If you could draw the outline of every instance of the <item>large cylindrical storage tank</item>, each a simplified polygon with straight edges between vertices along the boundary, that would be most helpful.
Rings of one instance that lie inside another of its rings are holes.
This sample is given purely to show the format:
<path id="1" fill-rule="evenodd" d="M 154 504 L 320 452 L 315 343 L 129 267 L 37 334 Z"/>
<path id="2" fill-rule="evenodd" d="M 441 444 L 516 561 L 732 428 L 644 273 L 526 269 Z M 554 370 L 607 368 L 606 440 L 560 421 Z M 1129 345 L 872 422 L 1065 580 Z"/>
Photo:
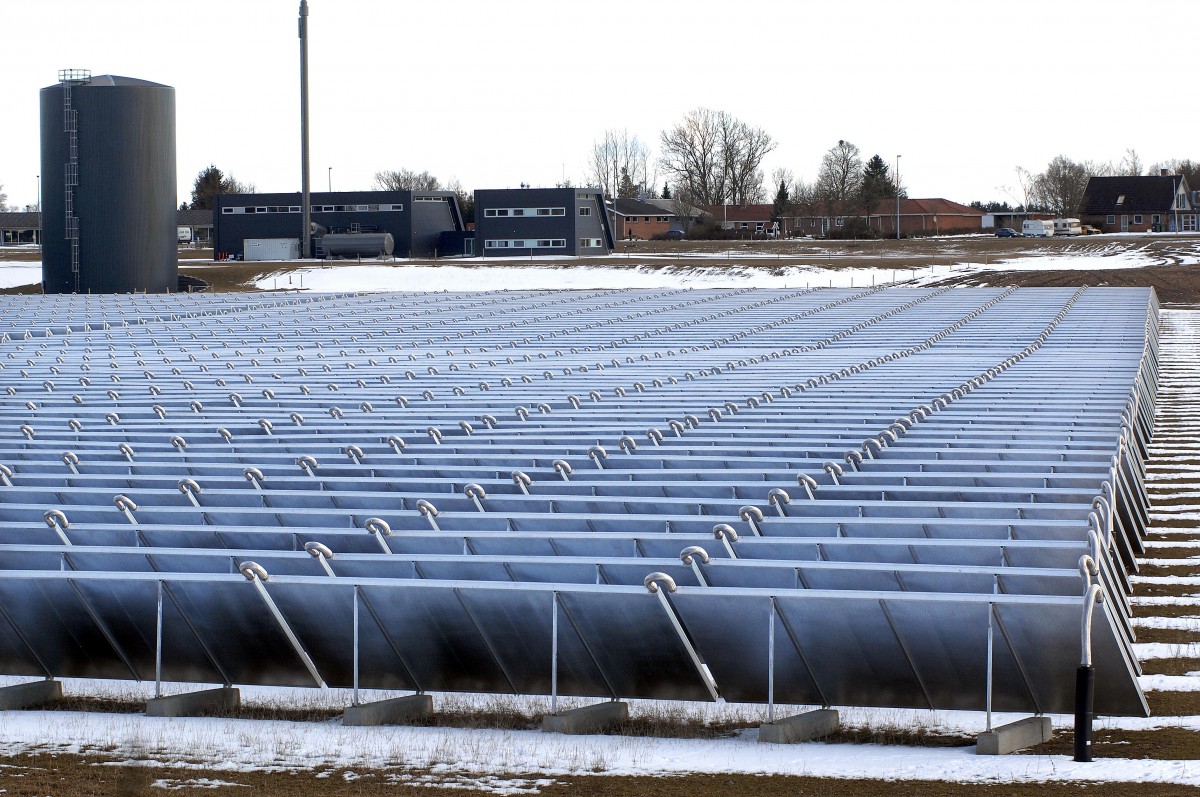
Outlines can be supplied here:
<path id="1" fill-rule="evenodd" d="M 394 238 L 390 232 L 375 233 L 326 234 L 321 237 L 321 245 L 324 255 L 331 258 L 378 257 L 391 256 L 394 250 Z"/>
<path id="2" fill-rule="evenodd" d="M 77 73 L 64 76 L 72 80 L 44 88 L 40 93 L 43 244 L 43 286 L 47 293 L 111 293 L 176 291 L 178 281 L 177 240 L 176 114 L 174 88 L 138 79 L 109 75 L 92 77 Z M 68 217 L 77 218 L 78 272 L 74 267 Z"/>

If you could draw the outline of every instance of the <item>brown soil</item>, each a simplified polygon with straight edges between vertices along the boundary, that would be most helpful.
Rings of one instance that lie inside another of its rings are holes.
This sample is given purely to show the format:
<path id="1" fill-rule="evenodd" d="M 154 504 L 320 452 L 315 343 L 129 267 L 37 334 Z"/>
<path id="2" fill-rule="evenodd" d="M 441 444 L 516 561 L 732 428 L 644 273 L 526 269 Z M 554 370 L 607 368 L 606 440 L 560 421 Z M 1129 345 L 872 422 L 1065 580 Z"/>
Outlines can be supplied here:
<path id="1" fill-rule="evenodd" d="M 1149 659 L 1142 662 L 1142 672 L 1147 675 L 1185 675 L 1190 672 L 1200 672 L 1200 658 L 1160 658 L 1158 659 Z"/>
<path id="2" fill-rule="evenodd" d="M 1200 568 L 1195 564 L 1177 564 L 1169 565 L 1141 564 L 1138 571 L 1138 575 L 1150 577 L 1181 576 L 1190 576 L 1195 575 L 1200 572 Z M 1155 558 L 1159 558 L 1156 554 Z"/>
<path id="3" fill-rule="evenodd" d="M 1200 757 L 1200 733 L 1178 728 L 1162 728 L 1149 731 L 1110 730 L 1096 729 L 1093 735 L 1093 758 L 1115 758 L 1173 760 L 1191 760 Z M 1056 755 L 1073 756 L 1074 734 L 1069 730 L 1058 732 L 1050 741 L 1021 752 L 1025 754 Z"/>
<path id="4" fill-rule="evenodd" d="M 998 239 L 986 237 L 868 241 L 742 241 L 620 242 L 613 256 L 587 259 L 587 265 L 655 267 L 666 269 L 692 267 L 750 266 L 766 269 L 808 265 L 829 268 L 879 268 L 896 270 L 902 279 L 904 270 L 932 268 L 935 274 L 946 273 L 942 284 L 1042 287 L 1075 287 L 1081 285 L 1154 286 L 1162 303 L 1200 303 L 1200 267 L 1181 265 L 1188 257 L 1182 250 L 1197 243 L 1194 237 L 1129 236 L 1118 239 Z M 1138 250 L 1162 264 L 1148 268 L 1095 271 L 1024 271 L 1020 272 L 952 273 L 954 265 L 1066 252 L 1112 254 L 1115 247 Z M 268 272 L 284 273 L 299 268 L 312 267 L 313 263 L 213 263 L 210 250 L 180 250 L 180 260 L 186 274 L 204 279 L 217 291 L 243 291 L 250 279 Z M 4 259 L 34 261 L 41 258 L 36 251 L 5 252 Z M 569 266 L 581 262 L 573 259 L 564 261 L 538 260 L 540 267 Z M 0 294 L 37 292 L 36 285 L 0 290 Z M 454 261 L 413 260 L 404 263 L 425 264 Z"/>
<path id="5" fill-rule="evenodd" d="M 1134 606 L 1133 617 L 1200 617 L 1200 605 L 1178 604 L 1163 604 L 1159 605 L 1144 605 Z M 1140 589 L 1137 594 L 1143 594 Z"/>
<path id="6" fill-rule="evenodd" d="M 1147 692 L 1146 697 L 1152 716 L 1191 716 L 1200 715 L 1200 692 Z M 1195 757 L 1200 758 L 1200 744 L 1195 749 Z"/>
<path id="7" fill-rule="evenodd" d="M 1137 643 L 1148 643 L 1152 642 L 1176 645 L 1183 645 L 1200 642 L 1200 634 L 1194 631 L 1160 628 L 1137 628 Z"/>
<path id="8" fill-rule="evenodd" d="M 398 769 L 367 771 L 323 768 L 296 772 L 229 772 L 125 762 L 97 756 L 43 754 L 34 756 L 0 758 L 7 797 L 119 797 L 172 793 L 152 785 L 161 780 L 184 795 L 307 797 L 453 797 L 482 793 L 454 773 Z M 521 784 L 546 797 L 696 797 L 701 794 L 728 797 L 1022 797 L 1059 797 L 1101 794 L 1107 797 L 1184 797 L 1200 795 L 1200 788 L 1167 784 L 1141 783 L 1019 783 L 965 784 L 920 780 L 895 781 L 826 779 L 787 776 L 713 775 L 644 777 L 595 775 L 547 776 L 511 772 L 495 778 L 552 781 L 547 785 Z M 235 785 L 206 788 L 186 785 L 203 777 Z M 1050 745 L 1070 743 L 1070 737 Z M 1096 755 L 1106 748 L 1097 743 Z"/>

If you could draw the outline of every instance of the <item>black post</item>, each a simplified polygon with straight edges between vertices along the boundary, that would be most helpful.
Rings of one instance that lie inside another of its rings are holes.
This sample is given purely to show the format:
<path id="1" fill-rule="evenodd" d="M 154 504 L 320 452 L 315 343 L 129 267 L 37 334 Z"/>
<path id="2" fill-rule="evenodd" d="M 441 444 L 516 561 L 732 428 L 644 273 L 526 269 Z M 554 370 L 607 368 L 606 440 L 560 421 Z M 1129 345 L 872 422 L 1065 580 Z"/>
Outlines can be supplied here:
<path id="1" fill-rule="evenodd" d="M 1078 762 L 1089 762 L 1093 760 L 1092 747 L 1093 704 L 1095 672 L 1093 666 L 1080 666 L 1077 670 L 1075 704 L 1074 760 Z"/>

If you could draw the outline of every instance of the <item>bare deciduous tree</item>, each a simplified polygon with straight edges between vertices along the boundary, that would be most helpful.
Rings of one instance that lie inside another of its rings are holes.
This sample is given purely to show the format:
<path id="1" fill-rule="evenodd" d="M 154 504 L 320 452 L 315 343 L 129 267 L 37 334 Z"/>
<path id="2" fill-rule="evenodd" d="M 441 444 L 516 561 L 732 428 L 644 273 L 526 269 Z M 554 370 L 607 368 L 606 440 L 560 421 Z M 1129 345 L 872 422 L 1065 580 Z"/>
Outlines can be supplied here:
<path id="1" fill-rule="evenodd" d="M 1115 175 L 1126 176 L 1141 176 L 1144 172 L 1143 165 L 1140 157 L 1133 148 L 1128 148 L 1119 165 L 1114 169 Z"/>
<path id="2" fill-rule="evenodd" d="M 679 124 L 661 134 L 662 153 L 660 163 L 670 177 L 677 196 L 695 204 L 712 205 L 726 203 L 744 204 L 761 200 L 764 196 L 761 164 L 766 155 L 775 149 L 775 142 L 765 130 L 752 127 L 726 112 L 700 108 L 687 114 Z"/>
<path id="3" fill-rule="evenodd" d="M 632 185 L 638 190 L 646 192 L 654 180 L 649 173 L 650 151 L 637 137 L 623 130 L 605 130 L 602 138 L 594 142 L 587 166 L 588 171 L 587 178 L 591 185 L 602 189 L 607 197 L 618 197 L 622 172 L 626 173 Z"/>
<path id="4" fill-rule="evenodd" d="M 6 206 L 7 196 L 3 189 L 3 184 L 0 184 L 0 212 L 7 210 L 7 204 Z"/>
<path id="5" fill-rule="evenodd" d="M 410 190 L 425 191 L 434 191 L 441 190 L 441 185 L 438 179 L 427 171 L 418 173 L 407 168 L 398 170 L 387 170 L 375 172 L 374 183 L 379 190 L 392 191 Z"/>
<path id="6" fill-rule="evenodd" d="M 827 151 L 823 156 L 814 188 L 818 199 L 829 205 L 850 202 L 858 195 L 862 184 L 864 167 L 859 148 L 850 142 L 840 139 L 838 144 Z"/>
<path id="7" fill-rule="evenodd" d="M 1033 179 L 1033 191 L 1038 203 L 1061 218 L 1075 215 L 1081 205 L 1088 182 L 1091 176 L 1108 172 L 1110 168 L 1106 165 L 1074 161 L 1060 154 L 1050 162 L 1045 171 Z"/>

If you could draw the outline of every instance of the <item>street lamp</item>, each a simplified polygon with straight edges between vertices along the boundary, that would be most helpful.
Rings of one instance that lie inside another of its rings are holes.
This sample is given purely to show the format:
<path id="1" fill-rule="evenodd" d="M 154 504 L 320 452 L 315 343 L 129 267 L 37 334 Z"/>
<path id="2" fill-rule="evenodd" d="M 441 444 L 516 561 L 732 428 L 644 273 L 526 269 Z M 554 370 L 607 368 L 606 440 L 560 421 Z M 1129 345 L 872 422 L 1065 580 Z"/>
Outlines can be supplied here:
<path id="1" fill-rule="evenodd" d="M 895 182 L 895 197 L 896 219 L 895 232 L 896 230 L 896 239 L 900 240 L 901 236 L 900 231 L 900 173 L 899 164 L 901 155 L 897 154 L 896 159 Z"/>
<path id="2" fill-rule="evenodd" d="M 328 181 L 328 191 L 332 194 L 331 179 L 332 168 L 331 165 L 328 169 L 327 177 Z"/>

